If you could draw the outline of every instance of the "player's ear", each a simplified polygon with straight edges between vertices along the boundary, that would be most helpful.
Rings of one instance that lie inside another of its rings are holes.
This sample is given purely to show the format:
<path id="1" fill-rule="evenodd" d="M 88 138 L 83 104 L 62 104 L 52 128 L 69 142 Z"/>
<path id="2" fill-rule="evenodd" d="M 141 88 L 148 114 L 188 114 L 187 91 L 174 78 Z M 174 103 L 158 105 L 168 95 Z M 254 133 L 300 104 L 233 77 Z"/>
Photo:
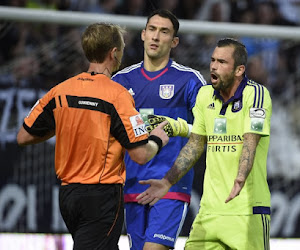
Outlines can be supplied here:
<path id="1" fill-rule="evenodd" d="M 145 41 L 145 29 L 143 29 L 141 33 L 141 40 L 144 41 Z"/>
<path id="2" fill-rule="evenodd" d="M 236 76 L 242 76 L 244 74 L 245 70 L 245 65 L 239 65 L 238 67 L 237 65 L 235 72 L 236 72 Z"/>
<path id="3" fill-rule="evenodd" d="M 176 48 L 179 43 L 179 37 L 174 37 L 172 41 L 171 48 Z"/>
<path id="4" fill-rule="evenodd" d="M 115 56 L 116 58 L 117 47 L 115 47 L 111 49 L 110 53 L 110 57 L 114 60 Z"/>

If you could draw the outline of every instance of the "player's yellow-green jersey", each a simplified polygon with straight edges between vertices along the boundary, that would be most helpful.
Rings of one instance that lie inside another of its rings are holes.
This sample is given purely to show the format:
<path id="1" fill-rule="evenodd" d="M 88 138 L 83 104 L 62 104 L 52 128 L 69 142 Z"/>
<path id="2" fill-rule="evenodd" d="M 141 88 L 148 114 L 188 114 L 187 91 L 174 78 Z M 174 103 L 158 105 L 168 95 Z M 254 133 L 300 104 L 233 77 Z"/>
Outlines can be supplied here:
<path id="1" fill-rule="evenodd" d="M 206 167 L 200 213 L 210 214 L 231 215 L 266 214 L 270 214 L 270 193 L 267 181 L 267 154 L 269 145 L 270 127 L 270 120 L 272 112 L 272 102 L 268 91 L 265 87 L 250 80 L 245 77 L 239 86 L 234 96 L 225 103 L 219 93 L 213 89 L 212 85 L 203 86 L 199 91 L 193 112 L 195 118 L 193 126 L 192 133 L 203 135 L 207 136 L 207 152 Z M 230 193 L 237 175 L 239 165 L 239 161 L 243 145 L 243 135 L 246 133 L 254 133 L 262 136 L 257 147 L 253 167 L 239 196 L 228 203 L 224 203 Z"/>

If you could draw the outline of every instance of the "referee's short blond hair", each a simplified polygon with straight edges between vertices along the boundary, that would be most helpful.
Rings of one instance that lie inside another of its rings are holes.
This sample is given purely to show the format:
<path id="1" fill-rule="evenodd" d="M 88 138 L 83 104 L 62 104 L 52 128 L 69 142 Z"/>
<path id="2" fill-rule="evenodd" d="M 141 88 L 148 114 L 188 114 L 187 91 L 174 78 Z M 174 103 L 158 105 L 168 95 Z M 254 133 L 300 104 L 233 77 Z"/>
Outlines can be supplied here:
<path id="1" fill-rule="evenodd" d="M 124 48 L 124 39 L 125 29 L 121 28 L 119 25 L 107 23 L 95 23 L 88 26 L 84 32 L 81 41 L 83 50 L 85 55 L 89 62 L 98 63 L 102 63 L 106 57 L 108 52 L 115 47 L 120 51 L 123 45 Z"/>

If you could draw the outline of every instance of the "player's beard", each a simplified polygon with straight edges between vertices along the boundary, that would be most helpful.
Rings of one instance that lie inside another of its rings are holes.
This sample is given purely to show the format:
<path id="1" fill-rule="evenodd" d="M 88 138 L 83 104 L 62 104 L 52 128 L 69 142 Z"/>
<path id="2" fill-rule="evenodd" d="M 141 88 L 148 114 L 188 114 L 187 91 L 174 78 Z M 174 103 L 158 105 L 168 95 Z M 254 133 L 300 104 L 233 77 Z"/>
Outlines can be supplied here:
<path id="1" fill-rule="evenodd" d="M 214 85 L 213 86 L 214 89 L 218 91 L 224 91 L 232 87 L 234 83 L 235 75 L 234 76 L 234 71 L 233 71 L 228 74 L 222 77 L 218 75 L 218 77 L 219 83 Z"/>

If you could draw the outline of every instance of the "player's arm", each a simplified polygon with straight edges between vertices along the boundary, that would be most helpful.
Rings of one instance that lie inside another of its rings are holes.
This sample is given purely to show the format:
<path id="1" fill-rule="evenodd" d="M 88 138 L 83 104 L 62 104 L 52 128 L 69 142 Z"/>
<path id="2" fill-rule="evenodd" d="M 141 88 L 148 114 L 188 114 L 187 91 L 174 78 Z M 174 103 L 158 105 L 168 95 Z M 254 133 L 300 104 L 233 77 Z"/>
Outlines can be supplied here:
<path id="1" fill-rule="evenodd" d="M 55 131 L 53 130 L 48 133 L 44 136 L 40 137 L 40 136 L 33 135 L 29 133 L 25 130 L 23 126 L 22 126 L 19 131 L 17 135 L 17 141 L 18 145 L 23 146 L 29 145 L 31 144 L 35 144 L 46 141 L 47 140 L 55 135 Z"/>
<path id="2" fill-rule="evenodd" d="M 252 133 L 248 133 L 244 134 L 244 139 L 242 151 L 239 161 L 239 165 L 238 172 L 236 179 L 234 180 L 234 184 L 230 194 L 229 195 L 225 202 L 227 203 L 228 202 L 238 196 L 243 187 L 250 172 L 253 166 L 256 150 L 258 144 L 261 137 L 261 135 Z"/>
<path id="3" fill-rule="evenodd" d="M 189 140 L 185 146 L 182 149 L 173 166 L 166 174 L 163 179 L 157 180 L 153 179 L 140 181 L 139 184 L 150 184 L 149 188 L 138 196 L 137 197 L 138 203 L 145 205 L 146 204 L 150 203 L 150 205 L 154 205 L 157 201 L 165 195 L 171 187 L 173 185 L 179 181 L 194 165 L 198 160 L 204 151 L 206 140 L 206 136 L 199 135 L 197 134 L 191 133 Z"/>
<path id="4" fill-rule="evenodd" d="M 150 134 L 148 141 L 148 143 L 131 149 L 127 149 L 128 153 L 132 160 L 141 165 L 142 165 L 146 163 L 152 159 L 160 150 L 160 149 L 168 143 L 169 139 L 163 128 L 167 123 L 167 121 L 165 121 L 155 128 Z"/>
<path id="5" fill-rule="evenodd" d="M 149 126 L 147 126 L 147 131 L 150 132 L 159 124 L 164 121 L 168 121 L 168 123 L 164 128 L 165 132 L 167 133 L 169 137 L 181 136 L 182 137 L 190 137 L 191 132 L 192 128 L 192 125 L 187 123 L 185 120 L 179 117 L 176 120 L 172 118 L 166 116 L 152 115 L 148 115 L 148 118 Z"/>

